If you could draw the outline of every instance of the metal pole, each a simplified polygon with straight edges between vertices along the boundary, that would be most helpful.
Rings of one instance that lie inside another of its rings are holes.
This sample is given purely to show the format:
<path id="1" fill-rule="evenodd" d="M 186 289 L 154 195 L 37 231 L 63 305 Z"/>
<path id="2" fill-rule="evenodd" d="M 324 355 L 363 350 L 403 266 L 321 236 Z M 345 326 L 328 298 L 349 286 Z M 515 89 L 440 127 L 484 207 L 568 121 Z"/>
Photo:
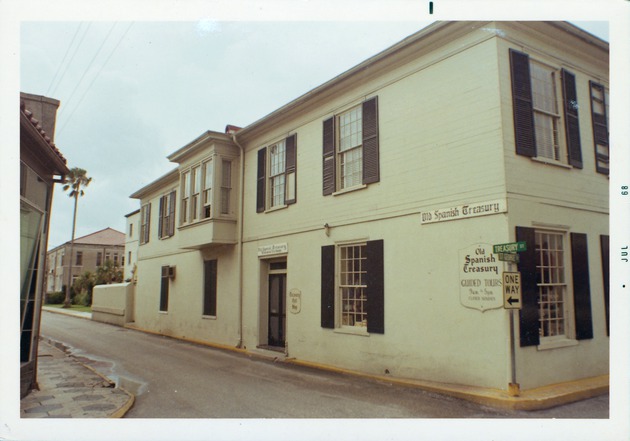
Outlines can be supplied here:
<path id="1" fill-rule="evenodd" d="M 511 370 L 511 381 L 509 385 L 509 394 L 512 396 L 520 396 L 520 386 L 517 382 L 516 376 L 515 343 L 515 333 L 514 329 L 515 319 L 515 310 L 511 308 L 510 313 L 510 348 Z M 512 263 L 509 263 L 508 266 L 509 270 L 512 271 Z"/>

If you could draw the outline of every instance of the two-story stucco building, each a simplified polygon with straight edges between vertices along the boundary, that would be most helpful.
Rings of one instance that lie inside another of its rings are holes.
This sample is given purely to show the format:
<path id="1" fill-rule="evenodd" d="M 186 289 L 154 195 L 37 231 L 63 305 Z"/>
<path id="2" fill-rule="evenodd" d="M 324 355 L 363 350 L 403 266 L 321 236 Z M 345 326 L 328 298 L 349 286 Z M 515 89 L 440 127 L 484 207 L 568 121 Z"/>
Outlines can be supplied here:
<path id="1" fill-rule="evenodd" d="M 79 276 L 87 271 L 92 272 L 109 260 L 116 266 L 124 267 L 125 263 L 124 253 L 125 249 L 125 234 L 109 227 L 75 239 L 72 247 L 69 241 L 52 249 L 47 252 L 47 266 L 46 293 L 59 292 L 63 291 L 66 284 L 73 283 Z M 70 249 L 74 249 L 71 261 L 70 254 Z"/>
<path id="2" fill-rule="evenodd" d="M 160 333 L 258 352 L 269 351 L 302 361 L 370 373 L 507 390 L 511 382 L 525 389 L 609 374 L 608 310 L 608 44 L 570 24 L 561 22 L 445 22 L 433 24 L 242 129 L 229 126 L 224 133 L 208 131 L 167 157 L 177 167 L 131 195 L 141 201 L 135 326 Z M 521 296 L 504 299 L 503 271 L 520 271 Z M 520 242 L 519 252 L 500 257 L 493 245 Z"/>

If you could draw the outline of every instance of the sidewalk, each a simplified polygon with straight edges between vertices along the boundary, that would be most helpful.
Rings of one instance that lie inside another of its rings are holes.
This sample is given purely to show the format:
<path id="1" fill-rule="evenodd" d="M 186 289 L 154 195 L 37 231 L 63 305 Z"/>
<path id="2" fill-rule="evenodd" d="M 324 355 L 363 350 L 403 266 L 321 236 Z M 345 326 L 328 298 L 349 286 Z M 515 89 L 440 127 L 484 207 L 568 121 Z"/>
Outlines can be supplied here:
<path id="1" fill-rule="evenodd" d="M 114 383 L 45 340 L 40 340 L 38 355 L 38 374 L 37 378 L 39 389 L 30 392 L 20 403 L 20 418 L 121 418 L 132 406 L 136 397 L 124 390 L 116 387 Z M 54 311 L 79 317 L 90 318 L 91 313 L 74 312 L 52 308 Z"/>

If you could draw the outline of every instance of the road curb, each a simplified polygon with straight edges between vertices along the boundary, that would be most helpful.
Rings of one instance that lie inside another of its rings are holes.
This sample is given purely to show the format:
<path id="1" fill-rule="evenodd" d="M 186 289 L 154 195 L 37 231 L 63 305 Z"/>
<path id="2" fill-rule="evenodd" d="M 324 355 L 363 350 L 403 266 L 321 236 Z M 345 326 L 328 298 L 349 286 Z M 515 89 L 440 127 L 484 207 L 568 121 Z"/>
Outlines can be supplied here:
<path id="1" fill-rule="evenodd" d="M 64 353 L 67 357 L 71 357 L 72 361 L 82 366 L 111 385 L 115 385 L 115 382 L 106 376 L 100 373 L 90 366 L 78 360 L 74 355 L 68 354 L 61 348 L 64 344 L 48 337 L 41 336 L 51 347 Z M 107 416 L 107 418 L 122 418 L 131 408 L 135 402 L 135 395 L 121 387 L 115 387 L 119 390 L 125 393 L 128 397 L 126 403 Z"/>

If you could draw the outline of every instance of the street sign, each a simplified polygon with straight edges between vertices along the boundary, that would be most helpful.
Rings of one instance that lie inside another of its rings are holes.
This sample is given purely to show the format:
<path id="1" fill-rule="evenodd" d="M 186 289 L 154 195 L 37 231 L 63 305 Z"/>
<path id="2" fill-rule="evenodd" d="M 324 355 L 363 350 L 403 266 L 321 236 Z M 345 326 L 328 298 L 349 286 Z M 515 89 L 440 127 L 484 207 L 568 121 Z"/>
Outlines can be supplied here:
<path id="1" fill-rule="evenodd" d="M 493 246 L 493 251 L 495 254 L 500 253 L 509 253 L 522 252 L 527 250 L 526 243 L 527 242 L 522 241 L 518 242 L 514 242 L 510 243 L 498 244 Z"/>
<path id="2" fill-rule="evenodd" d="M 504 261 L 514 263 L 519 263 L 520 259 L 519 258 L 519 254 L 511 253 L 498 253 L 498 258 L 500 261 Z"/>
<path id="3" fill-rule="evenodd" d="M 522 298 L 521 289 L 521 272 L 503 272 L 503 282 L 504 304 L 504 309 L 522 309 L 521 296 Z"/>

